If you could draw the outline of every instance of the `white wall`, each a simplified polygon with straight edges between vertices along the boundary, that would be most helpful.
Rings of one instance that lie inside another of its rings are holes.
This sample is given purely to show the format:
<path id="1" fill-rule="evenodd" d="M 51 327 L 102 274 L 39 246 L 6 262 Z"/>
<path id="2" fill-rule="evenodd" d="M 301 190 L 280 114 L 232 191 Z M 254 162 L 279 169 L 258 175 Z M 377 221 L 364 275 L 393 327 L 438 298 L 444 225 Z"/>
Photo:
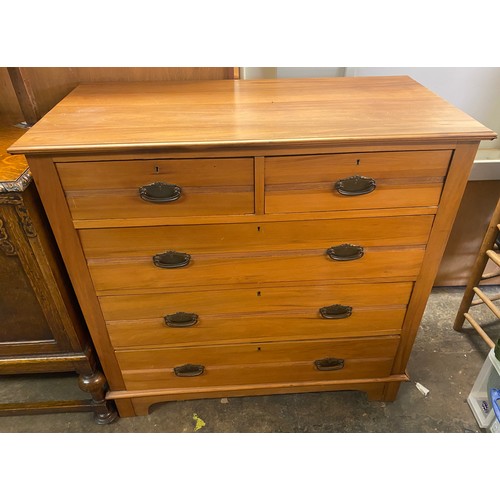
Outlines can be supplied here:
<path id="1" fill-rule="evenodd" d="M 308 68 L 310 67 L 277 67 L 277 78 L 297 78 L 320 77 L 341 77 L 345 75 L 346 68 L 340 67 Z"/>
<path id="2" fill-rule="evenodd" d="M 246 79 L 284 78 L 298 78 L 321 77 L 340 77 L 344 76 L 346 68 L 336 67 L 244 67 L 239 69 L 241 70 L 241 78 Z"/>

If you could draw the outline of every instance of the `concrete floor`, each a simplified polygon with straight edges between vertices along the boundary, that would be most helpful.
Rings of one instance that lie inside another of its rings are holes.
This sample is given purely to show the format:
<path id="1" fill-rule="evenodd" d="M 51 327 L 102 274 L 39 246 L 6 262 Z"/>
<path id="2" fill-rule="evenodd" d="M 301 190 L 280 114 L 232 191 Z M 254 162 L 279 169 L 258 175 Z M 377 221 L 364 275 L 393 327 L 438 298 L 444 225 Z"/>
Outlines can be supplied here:
<path id="1" fill-rule="evenodd" d="M 402 385 L 397 401 L 390 403 L 368 402 L 365 394 L 352 391 L 202 400 L 165 403 L 153 406 L 148 416 L 120 419 L 111 425 L 95 425 L 92 413 L 75 413 L 4 417 L 0 417 L 0 432 L 7 433 L 271 433 L 481 433 L 480 429 L 466 400 L 489 350 L 483 340 L 470 327 L 463 333 L 457 333 L 451 328 L 463 293 L 463 287 L 448 288 L 435 288 L 430 297 L 408 367 L 411 381 Z M 83 399 L 73 374 L 44 376 L 5 376 L 0 379 L 0 402 L 29 401 L 46 395 L 48 399 Z M 473 314 L 496 341 L 500 337 L 500 326 L 486 306 L 477 306 Z M 416 387 L 417 381 L 431 391 L 425 397 Z M 500 287 L 488 287 L 488 293 L 499 293 Z"/>

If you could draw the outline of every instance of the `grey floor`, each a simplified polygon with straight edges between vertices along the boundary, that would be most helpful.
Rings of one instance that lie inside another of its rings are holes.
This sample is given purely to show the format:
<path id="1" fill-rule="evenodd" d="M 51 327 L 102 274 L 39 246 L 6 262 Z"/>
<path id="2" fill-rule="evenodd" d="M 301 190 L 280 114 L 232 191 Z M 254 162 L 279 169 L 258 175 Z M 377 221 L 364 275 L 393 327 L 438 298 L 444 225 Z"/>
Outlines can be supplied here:
<path id="1" fill-rule="evenodd" d="M 202 400 L 166 403 L 153 406 L 148 416 L 120 419 L 111 425 L 95 425 L 92 413 L 73 413 L 0 417 L 0 432 L 9 433 L 269 433 L 482 433 L 467 402 L 468 396 L 489 350 L 483 340 L 469 327 L 462 333 L 454 332 L 452 326 L 464 289 L 460 287 L 447 288 L 434 288 L 430 297 L 408 367 L 411 381 L 403 384 L 396 401 L 391 403 L 369 402 L 364 394 L 352 391 Z M 44 376 L 4 376 L 0 378 L 0 403 L 35 400 L 45 395 L 47 399 L 77 399 L 83 397 L 72 374 Z M 500 326 L 490 311 L 484 305 L 474 308 L 474 315 L 496 341 L 500 337 Z M 425 397 L 416 387 L 417 381 L 430 391 Z M 488 293 L 499 293 L 500 287 L 487 287 Z"/>

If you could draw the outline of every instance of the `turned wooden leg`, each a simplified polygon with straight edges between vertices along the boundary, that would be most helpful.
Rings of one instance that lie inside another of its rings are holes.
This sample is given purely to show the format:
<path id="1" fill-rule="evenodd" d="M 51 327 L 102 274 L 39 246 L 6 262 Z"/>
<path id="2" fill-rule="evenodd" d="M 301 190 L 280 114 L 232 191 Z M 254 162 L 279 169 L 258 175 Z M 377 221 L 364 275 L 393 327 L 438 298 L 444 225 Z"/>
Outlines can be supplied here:
<path id="1" fill-rule="evenodd" d="M 95 414 L 95 422 L 98 424 L 107 424 L 111 423 L 117 419 L 118 415 L 112 401 L 107 401 L 105 398 L 105 389 L 106 379 L 102 373 L 98 370 L 90 375 L 81 374 L 79 377 L 78 382 L 80 389 L 88 393 L 92 396 L 92 400 Z"/>

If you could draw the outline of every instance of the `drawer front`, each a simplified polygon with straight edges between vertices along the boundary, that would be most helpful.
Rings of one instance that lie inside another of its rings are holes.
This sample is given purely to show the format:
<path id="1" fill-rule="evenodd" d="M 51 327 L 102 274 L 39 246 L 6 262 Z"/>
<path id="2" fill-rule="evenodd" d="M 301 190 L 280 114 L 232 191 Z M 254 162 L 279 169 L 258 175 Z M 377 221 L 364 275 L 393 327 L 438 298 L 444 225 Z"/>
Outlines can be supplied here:
<path id="1" fill-rule="evenodd" d="M 289 213 L 346 210 L 438 206 L 444 180 L 451 157 L 451 150 L 438 151 L 396 152 L 272 157 L 266 158 L 265 171 L 265 213 Z M 347 179 L 358 176 L 357 181 Z"/>
<path id="2" fill-rule="evenodd" d="M 238 252 L 260 252 L 298 250 L 321 248 L 326 249 L 332 246 L 348 243 L 369 247 L 376 247 L 426 245 L 434 216 L 414 216 L 302 221 L 262 223 L 226 224 L 100 229 L 87 229 L 78 231 L 86 257 L 92 259 L 127 257 L 149 257 L 166 250 L 176 250 L 184 252 L 202 254 L 206 253 L 215 254 Z"/>
<path id="3" fill-rule="evenodd" d="M 413 283 L 380 283 L 330 286 L 322 285 L 309 287 L 297 286 L 235 289 L 185 293 L 166 293 L 99 297 L 112 345 L 117 348 L 170 345 L 204 345 L 254 341 L 354 337 L 399 333 L 401 328 Z M 328 314 L 331 309 L 321 309 L 336 304 L 343 306 L 335 309 L 335 314 Z M 175 321 L 177 312 L 188 313 Z"/>
<path id="4" fill-rule="evenodd" d="M 127 390 L 139 390 L 171 388 L 223 386 L 251 384 L 363 379 L 388 376 L 391 372 L 394 356 L 399 343 L 399 336 L 380 338 L 374 337 L 357 340 L 278 342 L 224 346 L 137 350 L 135 351 L 118 351 L 116 355 L 122 371 Z"/>
<path id="5" fill-rule="evenodd" d="M 275 283 L 308 282 L 308 287 L 326 280 L 334 282 L 345 280 L 374 280 L 384 278 L 404 281 L 415 280 L 420 271 L 424 253 L 424 247 L 388 247 L 372 249 L 365 248 L 363 257 L 352 261 L 336 261 L 327 256 L 325 249 L 305 251 L 277 252 L 270 256 L 244 255 L 221 256 L 208 254 L 190 254 L 189 264 L 179 268 L 163 269 L 155 266 L 151 257 L 123 259 L 103 259 L 89 261 L 89 268 L 94 285 L 100 295 L 121 293 L 120 291 L 131 290 L 162 289 L 180 291 L 184 288 L 196 288 L 200 286 L 210 286 Z"/>
<path id="6" fill-rule="evenodd" d="M 99 292 L 141 289 L 164 289 L 177 290 L 187 287 L 233 285 L 251 283 L 265 283 L 307 281 L 311 283 L 327 280 L 397 278 L 406 281 L 415 279 L 419 271 L 432 221 L 432 216 L 362 219 L 254 224 L 233 224 L 209 226 L 192 226 L 87 230 L 80 231 L 81 240 L 88 259 L 89 268 L 96 288 Z M 179 268 L 161 268 L 161 261 L 179 259 Z M 343 260 L 337 260 L 335 255 L 343 250 L 353 252 Z"/>
<path id="7" fill-rule="evenodd" d="M 113 219 L 172 216 L 229 215 L 254 213 L 254 177 L 253 160 L 248 158 L 237 159 L 151 160 L 60 163 L 56 165 L 72 216 L 74 220 L 97 219 Z M 171 186 L 177 186 L 180 190 L 152 190 L 148 187 L 141 198 L 140 189 L 158 182 Z"/>

